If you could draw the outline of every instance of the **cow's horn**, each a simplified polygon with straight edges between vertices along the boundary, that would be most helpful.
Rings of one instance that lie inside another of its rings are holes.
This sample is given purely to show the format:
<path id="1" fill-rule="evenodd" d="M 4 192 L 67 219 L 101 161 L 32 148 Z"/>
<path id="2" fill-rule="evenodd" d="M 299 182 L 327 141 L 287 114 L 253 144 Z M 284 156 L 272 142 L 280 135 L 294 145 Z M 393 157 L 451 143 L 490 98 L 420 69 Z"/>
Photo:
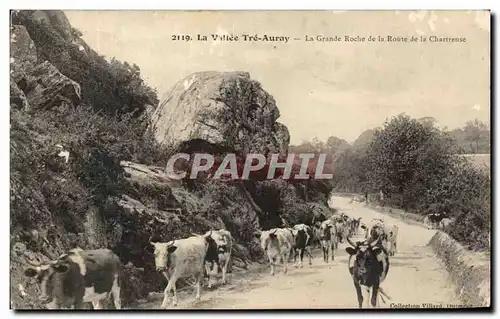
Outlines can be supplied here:
<path id="1" fill-rule="evenodd" d="M 277 228 L 271 233 L 274 234 L 275 234 L 277 230 Z"/>
<path id="2" fill-rule="evenodd" d="M 352 242 L 349 237 L 346 237 L 347 242 L 352 246 L 355 247 L 357 247 L 357 245 L 354 245 Z"/>
<path id="3" fill-rule="evenodd" d="M 370 243 L 368 244 L 372 247 L 375 247 L 379 241 L 381 239 L 379 238 L 378 238 L 374 241 L 373 241 Z"/>
<path id="4" fill-rule="evenodd" d="M 174 240 L 171 242 L 172 243 L 167 246 L 173 246 L 175 242 L 175 240 Z"/>

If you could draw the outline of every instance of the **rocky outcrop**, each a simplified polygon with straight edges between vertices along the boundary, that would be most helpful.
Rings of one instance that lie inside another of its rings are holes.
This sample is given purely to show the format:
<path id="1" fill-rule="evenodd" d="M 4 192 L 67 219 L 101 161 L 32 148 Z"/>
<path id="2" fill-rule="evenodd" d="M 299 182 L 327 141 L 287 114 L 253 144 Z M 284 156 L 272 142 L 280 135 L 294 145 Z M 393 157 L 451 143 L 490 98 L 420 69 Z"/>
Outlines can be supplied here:
<path id="1" fill-rule="evenodd" d="M 12 103 L 17 107 L 27 109 L 28 107 L 36 109 L 45 109 L 60 105 L 64 102 L 74 105 L 78 105 L 81 99 L 81 92 L 80 85 L 62 74 L 57 68 L 47 61 L 38 61 L 36 48 L 25 27 L 18 25 L 14 25 L 11 29 L 11 44 L 10 57 L 11 69 L 10 76 L 11 80 L 10 87 Z"/>
<path id="2" fill-rule="evenodd" d="M 273 97 L 261 87 L 260 83 L 251 79 L 248 72 L 218 72 L 212 71 L 195 73 L 180 81 L 166 94 L 153 116 L 151 127 L 155 134 L 156 139 L 161 143 L 175 146 L 185 142 L 196 140 L 201 140 L 244 154 L 252 152 L 264 154 L 270 153 L 286 153 L 290 138 L 287 127 L 275 121 L 279 118 L 279 111 Z"/>
<path id="3" fill-rule="evenodd" d="M 465 249 L 462 245 L 445 233 L 438 230 L 431 240 L 429 244 L 437 255 L 445 264 L 455 285 L 457 294 L 467 307 L 489 307 L 491 303 L 490 261 L 491 257 L 482 253 L 474 253 Z"/>

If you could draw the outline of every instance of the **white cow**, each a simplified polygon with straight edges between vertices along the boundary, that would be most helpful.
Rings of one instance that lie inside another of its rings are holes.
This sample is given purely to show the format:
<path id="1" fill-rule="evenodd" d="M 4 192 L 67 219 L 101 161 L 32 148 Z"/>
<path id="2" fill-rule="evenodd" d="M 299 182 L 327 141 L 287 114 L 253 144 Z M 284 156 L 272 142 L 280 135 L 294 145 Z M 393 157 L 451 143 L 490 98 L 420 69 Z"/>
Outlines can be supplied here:
<path id="1" fill-rule="evenodd" d="M 328 264 L 329 258 L 329 253 L 331 250 L 331 260 L 334 261 L 334 251 L 337 247 L 337 228 L 335 222 L 331 218 L 322 222 L 320 226 L 320 232 L 319 230 L 320 237 L 320 241 L 322 249 L 324 262 Z"/>
<path id="2" fill-rule="evenodd" d="M 388 251 L 389 255 L 392 256 L 396 253 L 397 253 L 397 243 L 398 231 L 399 229 L 397 224 L 394 224 L 390 230 L 389 230 L 387 235 L 388 237 L 389 250 Z"/>
<path id="3" fill-rule="evenodd" d="M 266 252 L 270 262 L 271 270 L 270 274 L 273 275 L 275 274 L 275 267 L 281 258 L 284 266 L 284 273 L 287 274 L 287 265 L 290 253 L 293 246 L 293 237 L 292 233 L 290 229 L 284 228 L 275 228 L 270 230 L 264 231 L 259 231 L 255 233 L 255 237 L 260 238 L 261 248 Z"/>
<path id="4" fill-rule="evenodd" d="M 187 238 L 174 240 L 166 243 L 155 242 L 151 242 L 155 249 L 155 261 L 156 269 L 162 273 L 168 281 L 168 284 L 164 291 L 164 297 L 161 308 L 168 308 L 168 293 L 173 290 L 173 295 L 172 306 L 177 305 L 176 286 L 176 281 L 180 278 L 195 276 L 196 292 L 195 298 L 199 301 L 201 290 L 201 286 L 204 276 L 204 263 L 206 254 L 209 246 L 214 240 L 209 236 L 193 236 Z"/>

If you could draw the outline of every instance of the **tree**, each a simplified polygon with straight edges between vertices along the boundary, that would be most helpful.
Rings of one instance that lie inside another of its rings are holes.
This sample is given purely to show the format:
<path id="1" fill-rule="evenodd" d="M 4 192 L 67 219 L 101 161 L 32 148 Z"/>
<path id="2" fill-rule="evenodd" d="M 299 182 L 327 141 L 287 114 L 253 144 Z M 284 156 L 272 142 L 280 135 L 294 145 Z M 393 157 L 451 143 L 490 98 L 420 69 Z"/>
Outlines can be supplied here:
<path id="1" fill-rule="evenodd" d="M 372 188 L 382 191 L 386 194 L 396 194 L 402 197 L 402 206 L 406 208 L 415 206 L 419 197 L 423 196 L 431 186 L 446 175 L 451 161 L 451 141 L 437 129 L 428 123 L 424 124 L 405 115 L 399 115 L 384 124 L 383 129 L 376 131 L 375 136 L 367 151 L 368 181 Z"/>
<path id="2" fill-rule="evenodd" d="M 471 149 L 474 154 L 478 153 L 479 147 L 479 143 L 484 136 L 484 132 L 488 130 L 486 124 L 476 118 L 476 119 L 467 122 L 464 128 L 465 139 L 470 145 Z M 475 148 L 472 146 L 475 145 Z"/>
<path id="3" fill-rule="evenodd" d="M 333 136 L 330 136 L 325 144 L 325 150 L 328 152 L 332 153 L 332 154 L 350 147 L 349 143 L 346 141 L 337 137 Z"/>

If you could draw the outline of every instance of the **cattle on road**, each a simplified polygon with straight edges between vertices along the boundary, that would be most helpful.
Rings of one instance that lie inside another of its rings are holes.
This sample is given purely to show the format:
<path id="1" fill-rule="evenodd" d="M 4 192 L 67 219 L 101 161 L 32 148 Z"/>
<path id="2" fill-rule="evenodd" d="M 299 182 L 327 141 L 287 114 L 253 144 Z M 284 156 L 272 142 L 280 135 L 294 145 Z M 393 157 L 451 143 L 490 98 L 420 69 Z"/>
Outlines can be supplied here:
<path id="1" fill-rule="evenodd" d="M 312 256 L 310 248 L 312 247 L 313 231 L 310 226 L 303 224 L 298 224 L 293 227 L 292 232 L 294 237 L 293 248 L 293 254 L 294 258 L 295 266 L 301 268 L 303 267 L 303 257 L 305 252 L 307 252 L 309 259 L 309 265 L 312 265 Z M 299 255 L 299 261 L 297 265 L 297 255 Z"/>
<path id="2" fill-rule="evenodd" d="M 336 248 L 337 235 L 337 231 L 335 223 L 330 219 L 323 222 L 320 226 L 320 239 L 323 255 L 324 260 L 327 264 L 329 260 L 329 253 L 331 250 L 331 260 L 334 261 L 334 252 Z"/>
<path id="3" fill-rule="evenodd" d="M 442 220 L 442 219 L 446 217 L 446 215 L 442 213 L 430 213 L 432 214 L 428 214 L 424 219 L 424 223 L 428 225 L 429 227 L 429 229 L 433 229 L 438 228 Z"/>
<path id="4" fill-rule="evenodd" d="M 88 302 L 92 302 L 94 309 L 103 309 L 102 301 L 107 300 L 111 295 L 113 298 L 115 309 L 121 309 L 120 289 L 121 281 L 121 264 L 118 256 L 108 249 L 86 250 L 76 248 L 61 256 L 56 260 L 46 263 L 32 266 L 25 269 L 25 275 L 29 277 L 35 277 L 40 284 L 41 294 L 39 298 L 45 305 L 49 309 L 60 309 L 64 308 L 83 309 L 83 303 Z"/>
<path id="5" fill-rule="evenodd" d="M 311 246 L 314 248 L 321 248 L 320 233 L 321 221 L 320 223 L 319 221 L 314 223 L 312 229 L 313 233 L 313 237 Z"/>
<path id="6" fill-rule="evenodd" d="M 205 266 L 206 272 L 209 277 L 208 288 L 212 288 L 211 273 L 217 275 L 220 267 L 222 274 L 222 284 L 226 284 L 226 276 L 232 252 L 233 240 L 231 233 L 226 230 L 223 229 L 219 230 L 211 230 L 204 234 L 205 237 L 210 237 L 214 240 L 208 240 L 208 245 L 209 244 L 205 258 Z"/>
<path id="7" fill-rule="evenodd" d="M 164 298 L 160 308 L 168 308 L 168 295 L 171 290 L 173 292 L 172 305 L 177 305 L 176 282 L 179 278 L 194 276 L 196 288 L 195 298 L 199 301 L 201 292 L 201 286 L 204 276 L 204 267 L 206 254 L 209 246 L 214 247 L 214 239 L 209 235 L 201 236 L 197 235 L 182 239 L 174 240 L 166 243 L 156 242 L 150 242 L 154 247 L 155 263 L 157 271 L 159 271 L 165 276 L 168 281 L 167 286 L 164 291 Z"/>
<path id="8" fill-rule="evenodd" d="M 269 260 L 271 269 L 270 274 L 274 276 L 275 272 L 275 267 L 281 259 L 283 263 L 284 269 L 284 273 L 287 274 L 288 260 L 289 256 L 293 246 L 293 239 L 292 230 L 285 228 L 274 228 L 274 229 L 263 231 L 259 231 L 254 234 L 260 241 L 261 247 L 267 255 Z"/>
<path id="9" fill-rule="evenodd" d="M 347 241 L 351 246 L 344 248 L 349 255 L 348 268 L 356 290 L 359 308 L 363 308 L 363 302 L 365 299 L 367 307 L 371 303 L 372 307 L 377 307 L 378 303 L 377 300 L 379 291 L 384 302 L 382 295 L 390 299 L 390 298 L 380 286 L 387 276 L 389 268 L 389 259 L 387 254 L 383 248 L 378 245 L 380 238 L 374 241 L 364 241 L 353 244 L 351 240 L 347 237 Z M 362 297 L 364 291 L 368 292 L 366 298 Z M 371 299 L 370 296 L 370 289 L 371 291 Z"/>
<path id="10" fill-rule="evenodd" d="M 398 233 L 399 229 L 398 225 L 394 224 L 390 230 L 388 232 L 388 243 L 389 247 L 388 252 L 390 256 L 394 256 L 397 251 L 397 245 Z"/>

